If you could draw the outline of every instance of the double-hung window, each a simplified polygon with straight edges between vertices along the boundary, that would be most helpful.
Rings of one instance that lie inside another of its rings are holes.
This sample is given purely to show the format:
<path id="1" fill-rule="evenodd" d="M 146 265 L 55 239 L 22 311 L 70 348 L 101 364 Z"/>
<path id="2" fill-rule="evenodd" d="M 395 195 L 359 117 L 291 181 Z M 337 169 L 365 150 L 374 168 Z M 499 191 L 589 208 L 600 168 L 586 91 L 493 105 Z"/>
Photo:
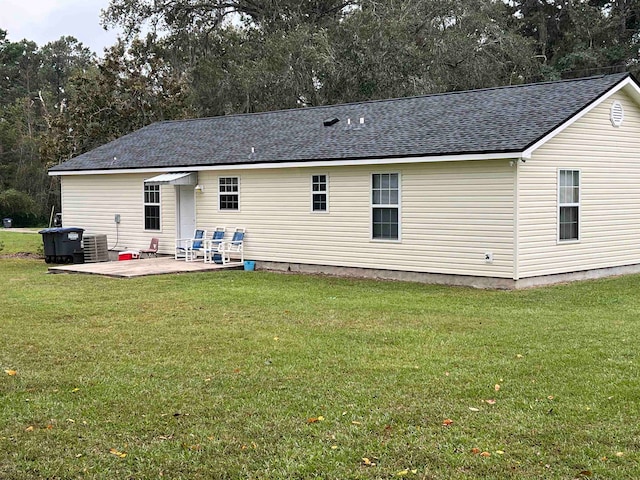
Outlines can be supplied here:
<path id="1" fill-rule="evenodd" d="M 161 208 L 160 199 L 160 185 L 150 185 L 144 184 L 144 220 L 145 230 L 160 230 L 160 212 Z"/>
<path id="2" fill-rule="evenodd" d="M 398 173 L 372 174 L 372 238 L 378 240 L 399 240 L 400 225 L 399 221 L 400 215 L 400 181 Z"/>
<path id="3" fill-rule="evenodd" d="M 559 170 L 558 187 L 558 241 L 575 241 L 579 240 L 580 215 L 580 170 Z"/>
<path id="4" fill-rule="evenodd" d="M 219 177 L 219 191 L 218 195 L 219 205 L 219 210 L 239 210 L 239 177 Z"/>
<path id="5" fill-rule="evenodd" d="M 312 175 L 311 179 L 312 181 L 312 212 L 326 212 L 328 209 L 328 175 Z"/>

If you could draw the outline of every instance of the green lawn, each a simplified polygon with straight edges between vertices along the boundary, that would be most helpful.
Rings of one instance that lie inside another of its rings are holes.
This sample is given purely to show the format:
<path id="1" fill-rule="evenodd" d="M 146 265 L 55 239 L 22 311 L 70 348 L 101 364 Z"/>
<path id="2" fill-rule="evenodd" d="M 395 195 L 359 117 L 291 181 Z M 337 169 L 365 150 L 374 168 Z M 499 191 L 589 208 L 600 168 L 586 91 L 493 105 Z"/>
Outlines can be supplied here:
<path id="1" fill-rule="evenodd" d="M 237 271 L 164 276 L 125 280 L 79 275 L 46 275 L 45 261 L 5 258 L 0 259 L 0 478 L 191 479 L 247 478 L 254 479 L 324 478 L 339 479 L 413 478 L 418 479 L 563 479 L 584 478 L 621 479 L 640 478 L 640 418 L 638 357 L 640 305 L 640 275 L 515 292 L 478 290 L 416 284 Z"/>
<path id="2" fill-rule="evenodd" d="M 26 231 L 6 230 L 0 229 L 0 255 L 14 254 L 23 252 L 38 253 L 42 253 L 42 236 L 36 233 L 37 229 L 30 231 Z"/>

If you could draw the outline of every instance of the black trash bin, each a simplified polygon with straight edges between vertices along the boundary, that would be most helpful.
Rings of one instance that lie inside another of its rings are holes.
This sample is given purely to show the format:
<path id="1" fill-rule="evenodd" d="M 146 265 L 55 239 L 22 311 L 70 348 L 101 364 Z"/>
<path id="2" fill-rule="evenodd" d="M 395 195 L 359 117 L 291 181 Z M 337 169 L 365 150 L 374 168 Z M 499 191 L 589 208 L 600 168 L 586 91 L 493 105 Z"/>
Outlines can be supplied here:
<path id="1" fill-rule="evenodd" d="M 46 263 L 51 263 L 55 262 L 56 249 L 55 248 L 55 238 L 57 234 L 57 228 L 48 228 L 39 231 L 38 233 L 42 235 L 44 247 L 44 254 Z"/>
<path id="2" fill-rule="evenodd" d="M 3 218 L 3 227 L 6 228 L 12 228 L 12 219 L 10 218 Z"/>
<path id="3" fill-rule="evenodd" d="M 73 255 L 73 263 L 76 264 L 84 264 L 84 251 L 85 250 L 82 249 L 78 250 L 74 250 Z"/>
<path id="4" fill-rule="evenodd" d="M 50 228 L 39 231 L 43 238 L 45 261 L 47 263 L 73 263 L 74 257 L 79 259 L 78 252 L 82 250 L 82 238 L 84 229 L 76 227 L 68 227 L 66 228 Z"/>

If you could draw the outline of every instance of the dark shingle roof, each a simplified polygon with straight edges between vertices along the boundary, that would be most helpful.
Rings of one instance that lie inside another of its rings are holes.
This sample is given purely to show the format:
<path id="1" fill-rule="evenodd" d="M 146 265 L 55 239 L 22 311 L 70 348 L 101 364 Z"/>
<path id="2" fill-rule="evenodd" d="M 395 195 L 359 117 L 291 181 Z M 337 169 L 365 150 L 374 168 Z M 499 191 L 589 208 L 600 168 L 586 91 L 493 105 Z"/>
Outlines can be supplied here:
<path id="1" fill-rule="evenodd" d="M 606 76 L 387 100 L 190 120 L 161 122 L 150 125 L 52 168 L 52 172 L 91 170 L 177 167 L 303 161 L 493 153 L 521 152 L 579 112 L 623 80 L 629 74 L 616 74 Z M 341 120 L 331 126 L 324 126 L 324 122 L 334 118 Z M 362 116 L 365 124 L 359 123 Z"/>

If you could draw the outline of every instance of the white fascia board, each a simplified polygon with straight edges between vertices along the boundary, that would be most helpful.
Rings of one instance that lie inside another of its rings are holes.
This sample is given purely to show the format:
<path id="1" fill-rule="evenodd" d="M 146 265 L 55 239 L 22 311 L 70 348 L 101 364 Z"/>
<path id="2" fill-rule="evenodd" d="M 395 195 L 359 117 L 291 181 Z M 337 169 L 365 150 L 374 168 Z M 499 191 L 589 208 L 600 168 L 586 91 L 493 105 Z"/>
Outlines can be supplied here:
<path id="1" fill-rule="evenodd" d="M 214 171 L 298 168 L 322 168 L 340 166 L 383 165 L 464 161 L 511 159 L 522 159 L 522 152 L 473 154 L 415 157 L 403 157 L 372 159 L 332 160 L 309 161 L 303 162 L 261 163 L 246 164 L 189 166 L 153 168 L 68 171 L 60 171 L 48 172 L 52 176 L 94 175 L 105 174 L 121 174 L 144 173 Z"/>
<path id="2" fill-rule="evenodd" d="M 566 129 L 585 115 L 619 91 L 625 87 L 629 87 L 629 92 L 636 102 L 640 104 L 640 89 L 636 83 L 629 76 L 612 89 L 600 97 L 580 112 L 572 117 L 528 148 L 522 154 L 522 159 L 530 159 L 534 151 Z"/>

